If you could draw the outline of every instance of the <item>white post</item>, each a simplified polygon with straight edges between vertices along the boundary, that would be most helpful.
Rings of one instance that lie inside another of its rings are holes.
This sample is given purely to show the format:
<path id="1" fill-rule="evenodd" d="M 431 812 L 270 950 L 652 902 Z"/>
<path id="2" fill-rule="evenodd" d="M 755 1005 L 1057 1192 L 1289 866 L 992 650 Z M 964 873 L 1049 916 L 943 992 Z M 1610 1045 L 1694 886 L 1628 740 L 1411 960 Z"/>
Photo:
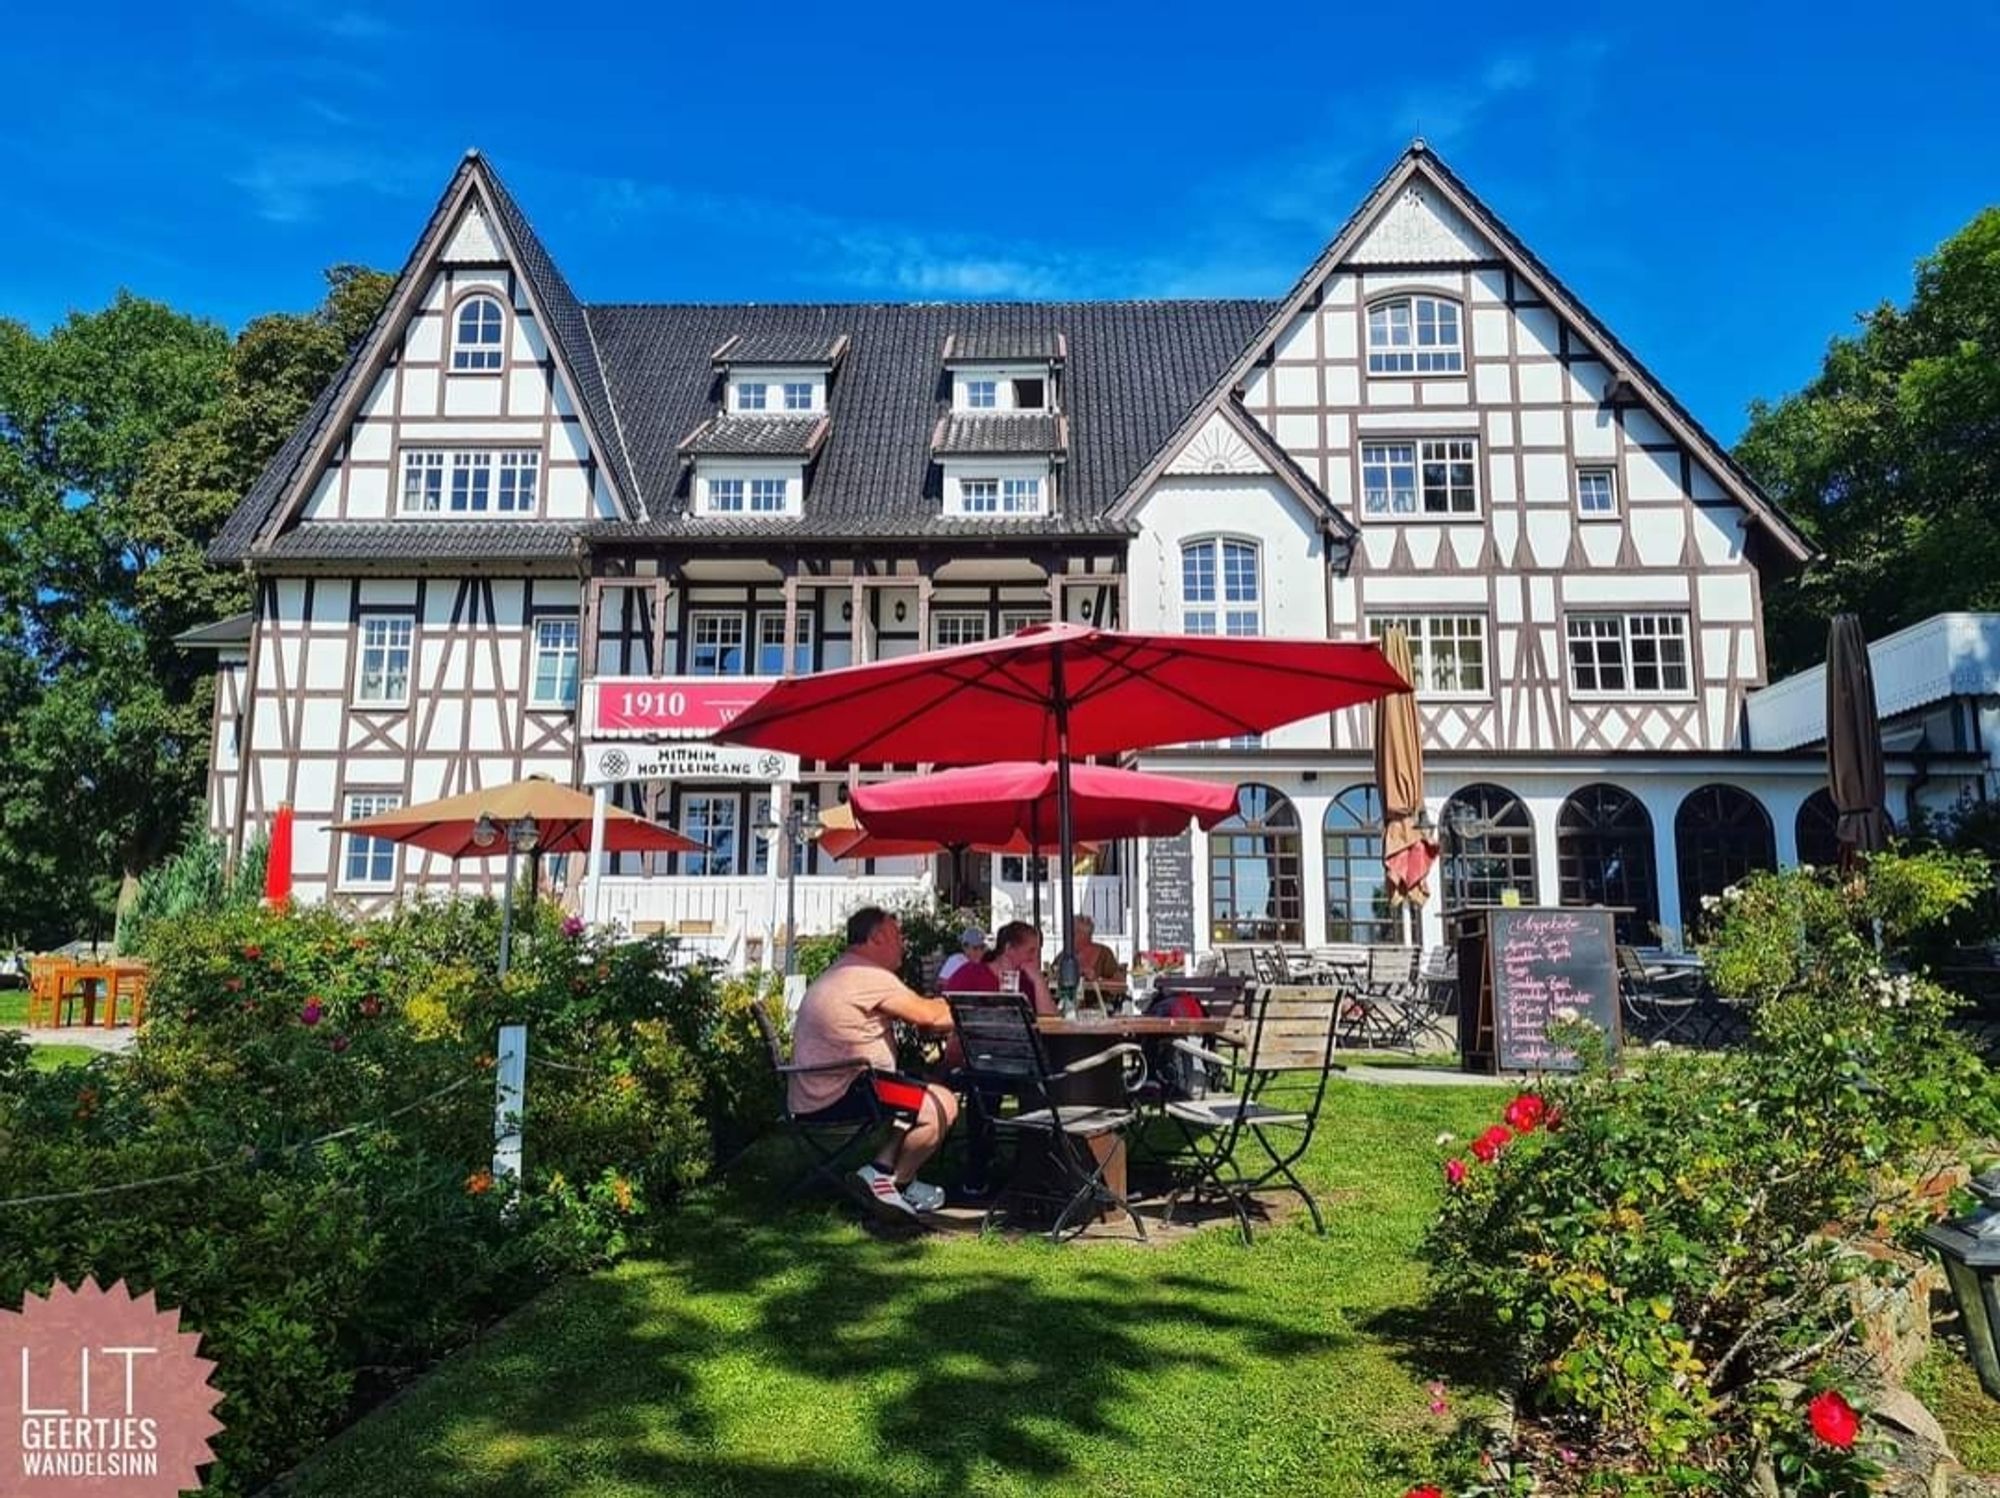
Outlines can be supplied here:
<path id="1" fill-rule="evenodd" d="M 599 924 L 599 896 L 608 794 L 608 784 L 600 783 L 594 788 L 591 837 L 583 897 L 582 917 L 589 927 L 594 928 Z"/>
<path id="2" fill-rule="evenodd" d="M 522 1115 L 525 1093 L 526 1027 L 520 1024 L 506 1024 L 499 1028 L 496 1072 L 495 1141 L 492 1169 L 496 1182 L 501 1183 L 511 1198 L 518 1194 L 522 1165 L 523 1142 Z"/>

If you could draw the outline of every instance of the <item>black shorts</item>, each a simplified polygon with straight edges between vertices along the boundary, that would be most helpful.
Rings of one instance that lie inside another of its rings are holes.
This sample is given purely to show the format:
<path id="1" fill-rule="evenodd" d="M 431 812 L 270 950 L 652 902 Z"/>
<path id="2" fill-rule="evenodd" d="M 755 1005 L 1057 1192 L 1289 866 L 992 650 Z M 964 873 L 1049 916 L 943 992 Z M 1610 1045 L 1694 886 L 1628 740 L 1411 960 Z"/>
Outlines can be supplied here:
<path id="1" fill-rule="evenodd" d="M 930 1085 L 924 1079 L 890 1071 L 869 1071 L 857 1076 L 840 1098 L 823 1108 L 797 1116 L 800 1122 L 815 1124 L 828 1123 L 863 1122 L 878 1118 L 895 1121 L 905 1126 L 915 1122 Z"/>

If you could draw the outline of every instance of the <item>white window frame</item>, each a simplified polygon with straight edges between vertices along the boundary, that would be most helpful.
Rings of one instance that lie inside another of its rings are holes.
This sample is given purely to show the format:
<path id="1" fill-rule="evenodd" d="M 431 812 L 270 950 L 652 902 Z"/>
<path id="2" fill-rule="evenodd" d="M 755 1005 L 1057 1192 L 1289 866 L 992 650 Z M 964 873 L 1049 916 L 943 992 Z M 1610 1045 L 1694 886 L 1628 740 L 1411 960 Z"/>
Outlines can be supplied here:
<path id="1" fill-rule="evenodd" d="M 765 413 L 769 409 L 768 404 L 769 381 L 760 379 L 739 381 L 733 386 L 734 408 L 737 412 L 759 414 Z"/>
<path id="2" fill-rule="evenodd" d="M 453 374 L 497 375 L 504 372 L 506 361 L 507 318 L 505 306 L 500 296 L 492 291 L 483 290 L 466 295 L 455 304 L 451 318 L 449 371 Z M 485 317 L 479 317 L 475 330 L 478 335 L 468 342 L 465 336 L 465 317 L 483 305 L 491 305 L 498 319 L 490 323 Z M 490 329 L 492 337 L 485 336 Z"/>
<path id="3" fill-rule="evenodd" d="M 687 639 L 686 661 L 688 675 L 724 677 L 746 675 L 749 661 L 747 633 L 744 614 L 739 610 L 717 609 L 691 609 L 686 617 Z M 734 632 L 733 646 L 740 661 L 734 670 L 703 670 L 696 662 L 696 651 L 711 647 L 722 654 L 732 647 L 726 636 L 732 628 Z M 704 627 L 712 624 L 727 627 L 718 629 L 716 640 L 704 642 L 701 637 Z"/>
<path id="4" fill-rule="evenodd" d="M 533 708 L 568 709 L 577 704 L 580 680 L 580 619 L 573 615 L 540 617 L 534 621 L 529 704 Z M 555 663 L 555 693 L 552 697 L 543 691 L 543 662 L 552 659 Z M 563 662 L 568 661 L 568 676 L 565 682 Z"/>
<path id="5" fill-rule="evenodd" d="M 784 476 L 750 476 L 747 487 L 747 513 L 762 515 L 787 514 L 789 486 Z"/>
<path id="6" fill-rule="evenodd" d="M 538 448 L 492 447 L 460 448 L 416 446 L 402 448 L 398 512 L 400 516 L 436 519 L 532 519 L 539 511 L 542 489 L 542 453 Z M 509 494 L 510 504 L 502 508 L 503 493 Z"/>
<path id="7" fill-rule="evenodd" d="M 1011 409 L 1018 411 L 1045 412 L 1053 409 L 1052 398 L 1052 378 L 1047 372 L 1032 374 L 1013 375 L 1008 377 L 1010 395 L 1012 402 Z M 1023 404 L 1021 388 L 1022 381 L 1032 381 L 1041 384 L 1041 399 L 1033 405 Z"/>
<path id="8" fill-rule="evenodd" d="M 781 395 L 782 409 L 789 413 L 810 413 L 816 409 L 814 395 L 815 387 L 812 381 L 788 381 L 781 382 Z"/>
<path id="9" fill-rule="evenodd" d="M 706 509 L 709 514 L 739 514 L 747 512 L 747 497 L 748 481 L 742 477 L 714 477 L 705 481 Z"/>
<path id="10" fill-rule="evenodd" d="M 1263 635 L 1265 593 L 1261 543 L 1250 537 L 1224 534 L 1184 538 L 1180 545 L 1181 632 L 1243 638 Z M 1253 593 L 1248 599 L 1231 597 L 1230 559 L 1247 553 L 1250 559 Z M 1193 596 L 1188 574 L 1189 557 L 1204 551 L 1211 558 L 1205 598 Z"/>
<path id="11" fill-rule="evenodd" d="M 964 381 L 965 409 L 977 411 L 991 411 L 999 409 L 999 380 L 995 377 L 972 378 Z"/>
<path id="12" fill-rule="evenodd" d="M 343 834 L 337 887 L 344 891 L 391 891 L 395 886 L 400 863 L 400 845 L 387 839 L 349 832 Z M 344 799 L 345 815 L 342 820 L 351 822 L 403 806 L 402 796 L 396 792 L 349 792 Z M 367 872 L 359 878 L 352 872 L 357 855 L 367 860 Z M 386 855 L 388 875 L 378 877 L 374 871 Z"/>
<path id="13" fill-rule="evenodd" d="M 934 609 L 930 616 L 930 649 L 944 649 L 984 642 L 991 638 L 991 620 L 986 612 L 979 610 Z M 959 638 L 945 639 L 947 633 L 958 634 Z"/>
<path id="14" fill-rule="evenodd" d="M 1619 514 L 1619 499 L 1616 469 L 1612 464 L 1578 464 L 1575 473 L 1575 500 L 1578 517 L 1587 520 L 1616 519 Z M 1606 507 L 1593 509 L 1585 504 L 1584 484 L 1587 478 L 1600 478 L 1605 481 Z"/>
<path id="15" fill-rule="evenodd" d="M 1371 521 L 1461 522 L 1479 519 L 1483 512 L 1481 477 L 1482 456 L 1479 439 L 1470 433 L 1371 437 L 1360 444 L 1362 518 Z M 1450 468 L 1463 464 L 1468 471 L 1469 508 L 1429 508 L 1429 497 L 1434 492 L 1428 480 L 1431 470 L 1445 468 L 1445 484 L 1438 490 L 1448 506 L 1458 487 L 1451 482 Z M 1397 470 L 1409 469 L 1408 508 L 1398 508 L 1398 496 L 1404 494 L 1397 481 Z M 1384 470 L 1381 483 L 1370 485 L 1370 469 Z"/>
<path id="16" fill-rule="evenodd" d="M 1695 694 L 1691 621 L 1686 613 L 1669 608 L 1621 610 L 1580 609 L 1565 614 L 1564 636 L 1568 665 L 1566 679 L 1571 697 L 1577 700 L 1688 700 Z M 1585 659 L 1578 646 L 1590 647 L 1588 665 L 1600 681 L 1608 660 L 1602 647 L 1609 645 L 1616 648 L 1616 665 L 1625 679 L 1622 687 L 1582 686 L 1580 678 Z M 1656 686 L 1638 686 L 1637 646 L 1650 643 Z M 1667 653 L 1664 644 L 1678 642 L 1680 685 L 1667 685 Z M 1615 634 L 1604 627 L 1615 626 Z"/>
<path id="17" fill-rule="evenodd" d="M 747 866 L 746 830 L 742 824 L 744 796 L 740 790 L 684 791 L 676 801 L 677 826 L 688 829 L 686 835 L 711 845 L 701 851 L 679 854 L 678 871 L 684 875 L 715 877 L 737 877 L 743 875 Z M 718 872 L 708 866 L 720 853 L 713 845 L 714 835 L 720 828 L 712 819 L 712 811 L 698 818 L 691 810 L 695 803 L 700 803 L 706 808 L 728 806 L 727 829 L 731 835 L 731 868 Z M 699 866 L 690 869 L 691 862 Z"/>
<path id="18" fill-rule="evenodd" d="M 959 513 L 970 516 L 997 516 L 1000 512 L 1001 483 L 997 477 L 960 478 L 957 485 Z M 976 488 L 979 492 L 976 499 L 972 491 Z"/>
<path id="19" fill-rule="evenodd" d="M 1024 628 L 1050 622 L 1050 614 L 1047 608 L 1024 608 L 1003 607 L 999 613 L 999 633 L 1004 635 L 1015 633 Z"/>
<path id="20" fill-rule="evenodd" d="M 751 674 L 761 676 L 805 675 L 811 673 L 816 619 L 809 607 L 798 610 L 792 671 L 766 669 L 764 653 L 767 649 L 774 650 L 782 663 L 785 614 L 782 610 L 760 610 L 756 616 L 756 653 Z"/>
<path id="21" fill-rule="evenodd" d="M 1378 298 L 1367 304 L 1364 317 L 1367 372 L 1372 376 L 1390 378 L 1466 378 L 1465 308 L 1456 298 L 1426 292 L 1406 292 Z M 1450 308 L 1454 332 L 1453 342 L 1445 343 L 1435 338 L 1440 322 L 1438 308 Z M 1422 342 L 1427 319 L 1433 336 L 1429 344 Z M 1403 310 L 1400 324 L 1393 315 L 1396 309 Z M 1378 331 L 1388 335 L 1378 344 Z M 1394 341 L 1399 330 L 1404 336 L 1402 341 Z"/>
<path id="22" fill-rule="evenodd" d="M 1003 477 L 1000 483 L 1000 514 L 1008 516 L 1039 516 L 1047 514 L 1046 491 L 1041 476 L 1025 476 Z"/>
<path id="23" fill-rule="evenodd" d="M 415 642 L 415 615 L 407 611 L 374 610 L 359 612 L 356 617 L 356 655 L 352 696 L 355 705 L 372 708 L 403 708 L 409 705 L 416 657 Z M 402 657 L 402 691 L 393 695 L 385 690 L 392 679 L 390 664 L 399 652 Z M 370 657 L 377 654 L 381 657 L 376 674 L 383 680 L 383 687 L 375 696 L 369 693 Z M 383 628 L 380 642 L 370 644 L 370 633 L 377 626 Z"/>
<path id="24" fill-rule="evenodd" d="M 1413 685 L 1419 694 L 1429 700 L 1489 700 L 1492 695 L 1493 674 L 1487 615 L 1480 612 L 1441 609 L 1428 612 L 1397 612 L 1371 613 L 1365 622 L 1369 639 L 1379 642 L 1389 625 L 1402 624 L 1409 640 L 1412 657 Z M 1462 686 L 1463 655 L 1455 648 L 1473 640 L 1477 642 L 1480 685 L 1476 688 Z M 1444 678 L 1440 668 L 1449 647 L 1452 686 L 1438 685 Z"/>

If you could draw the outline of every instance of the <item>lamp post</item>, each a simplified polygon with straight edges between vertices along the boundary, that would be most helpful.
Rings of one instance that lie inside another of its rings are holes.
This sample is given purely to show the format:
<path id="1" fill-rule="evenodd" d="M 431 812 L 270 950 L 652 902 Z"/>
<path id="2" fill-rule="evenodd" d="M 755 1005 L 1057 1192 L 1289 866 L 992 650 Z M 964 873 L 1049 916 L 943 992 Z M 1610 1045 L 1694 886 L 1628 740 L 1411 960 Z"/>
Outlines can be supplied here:
<path id="1" fill-rule="evenodd" d="M 786 904 L 784 974 L 789 977 L 796 972 L 796 879 L 806 848 L 824 834 L 816 811 L 802 810 L 795 804 L 781 820 L 770 818 L 759 825 L 758 830 L 769 836 L 783 835 L 786 847 Z"/>
<path id="2" fill-rule="evenodd" d="M 503 980 L 508 972 L 511 948 L 511 930 L 516 862 L 520 853 L 533 854 L 538 847 L 540 831 L 538 822 L 532 815 L 509 821 L 497 821 L 483 812 L 474 825 L 473 844 L 485 850 L 505 839 L 507 860 L 505 873 L 498 975 Z"/>
<path id="3" fill-rule="evenodd" d="M 2000 1169 L 1993 1169 L 1968 1183 L 1982 1204 L 1965 1217 L 1940 1222 L 1921 1231 L 1920 1238 L 1940 1254 L 1961 1317 L 1966 1345 L 1986 1393 L 2000 1399 Z"/>

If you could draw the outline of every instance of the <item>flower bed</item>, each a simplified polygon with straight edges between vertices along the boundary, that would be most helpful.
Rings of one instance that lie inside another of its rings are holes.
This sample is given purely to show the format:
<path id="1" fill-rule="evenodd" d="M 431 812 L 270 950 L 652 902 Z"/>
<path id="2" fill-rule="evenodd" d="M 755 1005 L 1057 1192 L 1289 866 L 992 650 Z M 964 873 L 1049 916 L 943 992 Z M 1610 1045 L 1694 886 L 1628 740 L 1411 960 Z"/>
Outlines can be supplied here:
<path id="1" fill-rule="evenodd" d="M 321 908 L 282 914 L 246 909 L 181 919 L 154 932 L 148 1026 L 133 1054 L 50 1075 L 29 1068 L 25 1047 L 0 1035 L 0 1304 L 88 1274 L 154 1291 L 202 1331 L 226 1400 L 210 1492 L 239 1493 L 294 1461 L 350 1412 L 555 1276 L 620 1254 L 652 1208 L 706 1173 L 715 1149 L 767 1106 L 765 1071 L 743 991 L 721 992 L 703 969 L 673 968 L 661 943 L 612 946 L 566 933 L 552 911 L 524 919 L 505 988 L 490 976 L 499 918 L 491 901 L 411 906 L 389 920 L 362 923 Z M 492 1176 L 494 1033 L 503 1018 L 530 1025 L 525 1171 L 518 1195 Z"/>

